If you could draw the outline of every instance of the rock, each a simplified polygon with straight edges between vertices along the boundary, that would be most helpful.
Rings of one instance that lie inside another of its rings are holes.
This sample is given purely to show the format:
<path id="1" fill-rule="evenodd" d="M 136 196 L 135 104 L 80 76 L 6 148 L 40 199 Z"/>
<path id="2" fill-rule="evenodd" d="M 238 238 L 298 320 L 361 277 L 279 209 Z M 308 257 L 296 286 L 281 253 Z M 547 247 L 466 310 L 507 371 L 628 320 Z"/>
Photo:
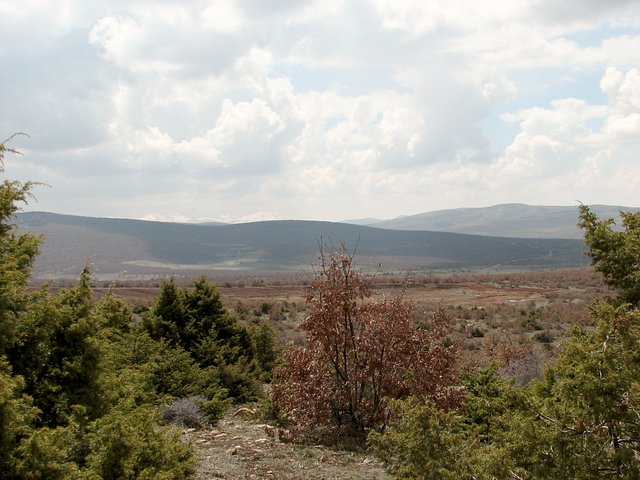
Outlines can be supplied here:
<path id="1" fill-rule="evenodd" d="M 241 417 L 245 418 L 248 417 L 255 416 L 256 412 L 254 409 L 246 408 L 247 407 L 242 407 L 235 411 L 233 415 L 235 417 Z"/>
<path id="2" fill-rule="evenodd" d="M 242 448 L 238 445 L 236 445 L 226 450 L 226 454 L 227 453 L 231 455 L 237 455 Z"/>

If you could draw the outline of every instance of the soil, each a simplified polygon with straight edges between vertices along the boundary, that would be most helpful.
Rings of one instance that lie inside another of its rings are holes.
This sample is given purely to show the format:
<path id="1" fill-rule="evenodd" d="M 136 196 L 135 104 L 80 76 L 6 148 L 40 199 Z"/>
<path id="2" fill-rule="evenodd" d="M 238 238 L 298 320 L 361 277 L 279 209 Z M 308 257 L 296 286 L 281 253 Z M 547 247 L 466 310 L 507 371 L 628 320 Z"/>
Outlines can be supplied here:
<path id="1" fill-rule="evenodd" d="M 221 479 L 267 479 L 312 480 L 354 479 L 369 480 L 389 480 L 393 477 L 386 473 L 379 462 L 370 455 L 356 452 L 335 450 L 321 445 L 305 445 L 293 443 L 281 438 L 285 434 L 271 426 L 252 419 L 253 411 L 247 407 L 229 409 L 225 416 L 213 428 L 202 430 L 184 429 L 184 437 L 196 446 L 198 461 L 197 480 Z"/>

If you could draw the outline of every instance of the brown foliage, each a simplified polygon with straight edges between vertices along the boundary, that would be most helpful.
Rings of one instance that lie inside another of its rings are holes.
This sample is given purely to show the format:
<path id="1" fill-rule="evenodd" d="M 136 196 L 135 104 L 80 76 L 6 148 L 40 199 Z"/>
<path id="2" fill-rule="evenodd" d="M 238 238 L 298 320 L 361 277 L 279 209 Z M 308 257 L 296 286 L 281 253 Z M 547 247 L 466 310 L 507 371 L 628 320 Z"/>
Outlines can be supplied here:
<path id="1" fill-rule="evenodd" d="M 447 317 L 441 309 L 419 327 L 411 318 L 413 307 L 399 297 L 377 301 L 370 300 L 371 294 L 366 281 L 354 270 L 352 257 L 343 250 L 321 256 L 320 271 L 310 287 L 306 299 L 312 311 L 301 325 L 309 340 L 305 348 L 292 348 L 284 353 L 284 363 L 273 391 L 273 401 L 283 412 L 287 413 L 294 424 L 301 428 L 321 426 L 345 428 L 358 432 L 367 428 L 384 429 L 389 419 L 386 398 L 402 398 L 412 395 L 428 397 L 444 408 L 458 402 L 459 394 L 452 386 L 456 380 L 456 349 L 441 342 Z"/>

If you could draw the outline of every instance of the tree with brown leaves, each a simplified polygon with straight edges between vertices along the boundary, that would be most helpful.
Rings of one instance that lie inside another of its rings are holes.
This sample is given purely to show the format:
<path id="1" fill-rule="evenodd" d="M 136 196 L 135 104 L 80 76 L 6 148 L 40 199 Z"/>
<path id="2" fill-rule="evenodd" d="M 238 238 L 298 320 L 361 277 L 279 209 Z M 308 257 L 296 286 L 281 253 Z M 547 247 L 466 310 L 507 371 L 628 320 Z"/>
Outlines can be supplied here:
<path id="1" fill-rule="evenodd" d="M 453 386 L 456 380 L 456 349 L 442 344 L 447 315 L 441 310 L 419 326 L 412 318 L 413 306 L 399 297 L 373 301 L 367 282 L 354 268 L 353 256 L 343 248 L 325 255 L 321 251 L 319 271 L 306 296 L 311 312 L 301 325 L 307 336 L 307 346 L 300 348 L 292 348 L 284 353 L 284 362 L 273 390 L 273 401 L 289 418 L 296 427 L 304 429 L 322 426 L 335 427 L 362 433 L 369 428 L 384 430 L 390 416 L 386 400 L 416 396 L 430 399 L 445 408 L 459 401 L 460 393 Z"/>

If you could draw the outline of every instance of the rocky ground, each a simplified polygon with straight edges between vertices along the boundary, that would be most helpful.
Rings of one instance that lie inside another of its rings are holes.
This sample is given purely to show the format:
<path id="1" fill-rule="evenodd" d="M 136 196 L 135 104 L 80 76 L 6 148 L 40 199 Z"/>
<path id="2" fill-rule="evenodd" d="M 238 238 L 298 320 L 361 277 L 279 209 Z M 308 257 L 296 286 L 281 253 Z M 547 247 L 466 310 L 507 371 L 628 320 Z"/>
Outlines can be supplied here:
<path id="1" fill-rule="evenodd" d="M 213 427 L 201 430 L 185 429 L 184 436 L 196 446 L 198 458 L 197 480 L 220 479 L 259 479 L 324 480 L 339 479 L 386 480 L 392 478 L 372 456 L 357 452 L 334 450 L 322 445 L 300 445 L 280 438 L 282 433 L 269 425 L 253 420 L 251 408 L 233 408 Z"/>

